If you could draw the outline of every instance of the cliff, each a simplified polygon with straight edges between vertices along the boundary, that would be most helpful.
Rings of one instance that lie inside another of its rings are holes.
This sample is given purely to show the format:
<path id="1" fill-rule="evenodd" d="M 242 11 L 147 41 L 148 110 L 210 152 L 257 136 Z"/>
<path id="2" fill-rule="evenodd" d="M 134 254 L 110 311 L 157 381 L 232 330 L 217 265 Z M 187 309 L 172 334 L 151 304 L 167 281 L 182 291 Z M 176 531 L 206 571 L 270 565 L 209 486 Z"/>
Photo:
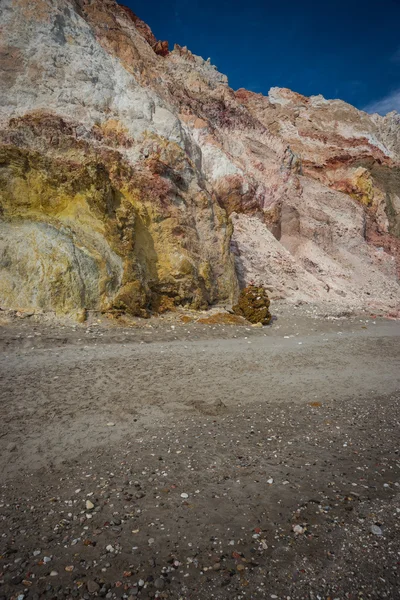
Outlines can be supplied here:
<path id="1" fill-rule="evenodd" d="M 179 305 L 200 309 L 219 302 L 232 303 L 241 287 L 254 280 L 267 286 L 273 297 L 295 301 L 332 301 L 343 304 L 395 310 L 399 302 L 400 234 L 400 117 L 395 112 L 384 117 L 364 113 L 341 101 L 302 96 L 288 90 L 273 88 L 267 97 L 244 90 L 233 91 L 215 67 L 178 45 L 170 52 L 166 42 L 156 41 L 149 27 L 127 8 L 111 0 L 3 0 L 1 5 L 0 88 L 0 307 L 53 310 L 58 314 L 79 314 L 82 310 L 123 311 L 142 316 Z"/>

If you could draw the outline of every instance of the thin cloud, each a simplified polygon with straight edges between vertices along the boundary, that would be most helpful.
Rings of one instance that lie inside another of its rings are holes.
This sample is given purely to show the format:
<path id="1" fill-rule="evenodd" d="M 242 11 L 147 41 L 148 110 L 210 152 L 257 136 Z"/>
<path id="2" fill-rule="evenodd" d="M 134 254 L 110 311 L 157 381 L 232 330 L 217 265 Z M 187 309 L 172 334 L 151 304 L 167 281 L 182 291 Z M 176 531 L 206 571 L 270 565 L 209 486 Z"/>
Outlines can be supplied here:
<path id="1" fill-rule="evenodd" d="M 391 56 L 391 61 L 396 63 L 400 63 L 400 46 L 395 53 Z"/>
<path id="2" fill-rule="evenodd" d="M 365 107 L 364 110 L 369 113 L 376 113 L 384 115 L 392 111 L 396 111 L 400 113 L 400 88 L 393 91 L 386 96 L 376 101 L 372 102 Z"/>

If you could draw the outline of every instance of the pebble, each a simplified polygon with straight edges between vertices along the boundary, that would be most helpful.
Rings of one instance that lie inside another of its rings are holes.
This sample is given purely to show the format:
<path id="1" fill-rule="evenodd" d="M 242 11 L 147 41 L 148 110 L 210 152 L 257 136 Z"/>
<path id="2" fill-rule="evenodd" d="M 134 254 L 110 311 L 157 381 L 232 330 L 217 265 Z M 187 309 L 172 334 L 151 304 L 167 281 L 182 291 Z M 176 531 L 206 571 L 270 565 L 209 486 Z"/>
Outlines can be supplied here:
<path id="1" fill-rule="evenodd" d="M 54 570 L 50 572 L 50 576 L 53 577 L 54 577 L 58 576 L 58 572 Z"/>
<path id="2" fill-rule="evenodd" d="M 112 427 L 116 425 L 115 424 L 114 422 L 108 422 L 107 425 L 108 427 Z"/>
<path id="3" fill-rule="evenodd" d="M 181 497 L 186 499 L 187 498 L 190 496 L 186 493 L 181 493 Z"/>
<path id="4" fill-rule="evenodd" d="M 371 533 L 373 533 L 375 535 L 381 536 L 383 534 L 382 529 L 378 526 L 374 524 L 373 524 L 370 529 Z"/>
<path id="5" fill-rule="evenodd" d="M 88 510 L 92 510 L 94 509 L 94 505 L 90 500 L 86 500 L 86 509 Z"/>
<path id="6" fill-rule="evenodd" d="M 154 585 L 156 588 L 161 590 L 162 589 L 165 587 L 165 581 L 161 576 L 154 581 Z"/>
<path id="7" fill-rule="evenodd" d="M 89 593 L 95 593 L 99 591 L 100 590 L 100 586 L 93 580 L 89 580 L 87 583 L 87 589 Z"/>
<path id="8" fill-rule="evenodd" d="M 303 534 L 305 530 L 306 529 L 299 525 L 294 525 L 293 528 L 293 532 L 297 534 Z"/>

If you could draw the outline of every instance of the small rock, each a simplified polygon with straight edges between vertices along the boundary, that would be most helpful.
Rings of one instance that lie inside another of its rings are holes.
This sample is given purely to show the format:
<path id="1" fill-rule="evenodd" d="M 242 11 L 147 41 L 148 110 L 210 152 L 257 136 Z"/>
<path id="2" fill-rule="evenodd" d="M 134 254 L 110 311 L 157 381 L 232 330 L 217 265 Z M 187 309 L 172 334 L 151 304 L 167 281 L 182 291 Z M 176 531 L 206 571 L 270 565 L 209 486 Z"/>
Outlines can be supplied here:
<path id="1" fill-rule="evenodd" d="M 186 493 L 181 493 L 181 497 L 186 499 L 187 498 L 190 496 Z"/>
<path id="2" fill-rule="evenodd" d="M 100 590 L 100 586 L 93 580 L 89 580 L 87 583 L 87 589 L 90 594 L 95 593 L 99 591 Z"/>
<path id="3" fill-rule="evenodd" d="M 383 534 L 382 529 L 378 526 L 374 524 L 370 527 L 370 529 L 371 533 L 375 535 L 381 536 Z"/>
<path id="4" fill-rule="evenodd" d="M 165 586 L 165 581 L 161 576 L 154 581 L 154 586 L 158 589 L 162 590 Z"/>
<path id="5" fill-rule="evenodd" d="M 50 576 L 53 577 L 54 577 L 58 576 L 58 572 L 54 570 L 50 572 Z"/>
<path id="6" fill-rule="evenodd" d="M 304 533 L 305 530 L 306 529 L 299 525 L 294 525 L 293 527 L 293 531 L 294 533 L 299 535 Z"/>
<path id="7" fill-rule="evenodd" d="M 115 424 L 114 422 L 108 422 L 107 425 L 108 427 L 112 427 L 116 425 Z"/>
<path id="8" fill-rule="evenodd" d="M 94 509 L 94 505 L 90 500 L 86 500 L 86 509 L 88 510 L 92 510 Z"/>

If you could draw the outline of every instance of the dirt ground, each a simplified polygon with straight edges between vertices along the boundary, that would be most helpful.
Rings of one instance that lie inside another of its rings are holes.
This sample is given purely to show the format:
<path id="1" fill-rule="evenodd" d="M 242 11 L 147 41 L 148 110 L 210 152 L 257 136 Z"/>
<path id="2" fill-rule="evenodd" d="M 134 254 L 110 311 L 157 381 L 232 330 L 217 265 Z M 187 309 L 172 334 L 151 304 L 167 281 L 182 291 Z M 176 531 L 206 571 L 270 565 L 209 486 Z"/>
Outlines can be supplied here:
<path id="1" fill-rule="evenodd" d="M 281 307 L 270 327 L 187 323 L 169 317 L 137 325 L 113 327 L 95 320 L 83 325 L 56 325 L 23 318 L 4 323 L 0 336 L 1 415 L 0 444 L 1 471 L 0 598 L 168 598 L 177 600 L 399 598 L 400 534 L 399 422 L 400 378 L 400 322 L 367 315 L 329 317 L 316 309 Z"/>

